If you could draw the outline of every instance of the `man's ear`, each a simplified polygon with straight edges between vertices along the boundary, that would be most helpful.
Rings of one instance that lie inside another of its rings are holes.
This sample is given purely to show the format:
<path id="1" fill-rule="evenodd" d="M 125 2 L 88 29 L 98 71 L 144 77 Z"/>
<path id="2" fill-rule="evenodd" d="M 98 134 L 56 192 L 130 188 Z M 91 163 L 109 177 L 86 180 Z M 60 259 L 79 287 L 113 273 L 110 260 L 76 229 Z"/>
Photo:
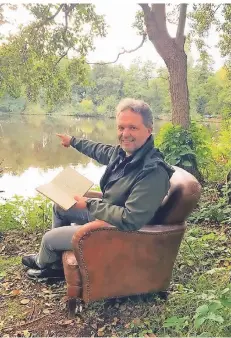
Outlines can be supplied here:
<path id="1" fill-rule="evenodd" d="M 153 128 L 151 127 L 149 128 L 148 129 L 148 134 L 151 135 L 153 131 Z"/>

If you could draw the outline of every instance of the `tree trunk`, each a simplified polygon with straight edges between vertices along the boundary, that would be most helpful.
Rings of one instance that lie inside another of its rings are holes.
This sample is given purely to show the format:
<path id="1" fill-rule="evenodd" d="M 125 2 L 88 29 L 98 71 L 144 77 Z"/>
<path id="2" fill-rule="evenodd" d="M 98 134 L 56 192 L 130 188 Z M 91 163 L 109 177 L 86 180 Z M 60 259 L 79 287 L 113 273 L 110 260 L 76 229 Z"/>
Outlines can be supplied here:
<path id="1" fill-rule="evenodd" d="M 187 56 L 183 50 L 182 50 L 176 45 L 171 54 L 171 58 L 164 59 L 168 69 L 169 73 L 169 87 L 171 96 L 172 110 L 172 121 L 174 125 L 181 125 L 184 129 L 188 128 L 190 123 L 189 110 L 189 97 L 187 81 Z"/>
<path id="2" fill-rule="evenodd" d="M 184 33 L 184 28 L 186 16 L 186 12 L 187 4 L 181 4 L 181 10 L 177 32 L 176 37 L 172 38 L 169 34 L 167 28 L 166 21 L 165 4 L 152 4 L 150 8 L 148 4 L 140 4 L 144 12 L 144 18 L 148 36 L 150 41 L 152 42 L 156 50 L 166 64 L 169 74 L 169 88 L 171 96 L 172 110 L 172 121 L 174 125 L 179 125 L 186 129 L 188 128 L 190 123 L 189 112 L 189 97 L 187 81 L 187 56 L 184 50 L 184 44 L 185 40 Z"/>
<path id="3" fill-rule="evenodd" d="M 177 44 L 176 40 L 170 37 L 164 43 L 163 41 L 160 35 L 159 41 L 155 38 L 155 42 L 151 39 L 150 39 L 160 55 L 164 61 L 167 67 L 169 74 L 169 88 L 171 97 L 172 117 L 172 121 L 174 125 L 179 125 L 186 129 L 190 126 L 189 103 L 189 96 L 187 80 L 187 56 L 183 49 Z"/>

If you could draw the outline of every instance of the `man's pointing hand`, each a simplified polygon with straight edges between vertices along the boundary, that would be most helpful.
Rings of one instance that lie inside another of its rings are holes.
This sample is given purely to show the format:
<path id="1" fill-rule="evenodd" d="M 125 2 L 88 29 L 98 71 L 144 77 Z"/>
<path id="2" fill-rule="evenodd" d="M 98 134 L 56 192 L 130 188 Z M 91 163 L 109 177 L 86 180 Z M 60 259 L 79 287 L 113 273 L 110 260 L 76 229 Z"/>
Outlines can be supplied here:
<path id="1" fill-rule="evenodd" d="M 61 140 L 61 144 L 65 147 L 69 147 L 70 145 L 70 143 L 72 136 L 65 134 L 60 134 L 56 133 L 56 134 Z"/>

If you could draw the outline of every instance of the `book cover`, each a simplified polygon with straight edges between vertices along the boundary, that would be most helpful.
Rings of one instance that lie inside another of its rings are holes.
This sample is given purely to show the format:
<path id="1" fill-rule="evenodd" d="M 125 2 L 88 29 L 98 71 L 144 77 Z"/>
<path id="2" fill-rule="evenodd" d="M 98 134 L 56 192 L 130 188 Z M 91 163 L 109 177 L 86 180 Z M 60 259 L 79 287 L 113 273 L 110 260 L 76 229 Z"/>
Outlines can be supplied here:
<path id="1" fill-rule="evenodd" d="M 46 184 L 40 186 L 35 189 L 53 201 L 66 211 L 73 206 L 77 202 L 74 198 L 75 195 L 84 196 L 88 190 L 92 187 L 94 183 L 79 173 L 71 167 L 66 167 L 63 171 L 58 174 L 52 181 Z"/>

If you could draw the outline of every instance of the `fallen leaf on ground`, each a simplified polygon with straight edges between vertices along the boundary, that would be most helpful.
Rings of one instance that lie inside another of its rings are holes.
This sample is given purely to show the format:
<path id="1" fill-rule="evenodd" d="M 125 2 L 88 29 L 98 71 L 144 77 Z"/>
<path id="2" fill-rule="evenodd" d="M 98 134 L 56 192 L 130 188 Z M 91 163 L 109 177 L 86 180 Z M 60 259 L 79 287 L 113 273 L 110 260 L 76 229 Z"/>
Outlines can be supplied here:
<path id="1" fill-rule="evenodd" d="M 114 326 L 118 323 L 119 319 L 116 317 L 113 318 L 113 322 L 110 324 Z"/>
<path id="2" fill-rule="evenodd" d="M 16 296 L 20 294 L 21 294 L 21 292 L 23 291 L 19 290 L 15 289 L 17 290 L 12 290 L 11 293 L 11 295 Z"/>
<path id="3" fill-rule="evenodd" d="M 44 309 L 43 312 L 45 314 L 50 314 L 50 310 L 48 309 Z"/>
<path id="4" fill-rule="evenodd" d="M 57 323 L 62 326 L 67 326 L 71 324 L 73 324 L 73 320 L 62 320 Z"/>
<path id="5" fill-rule="evenodd" d="M 98 329 L 98 335 L 99 333 L 99 332 L 103 332 L 105 330 L 106 326 L 104 326 Z"/>
<path id="6" fill-rule="evenodd" d="M 4 251 L 5 247 L 4 245 L 0 250 L 0 254 L 1 253 Z"/>
<path id="7" fill-rule="evenodd" d="M 25 305 L 29 303 L 30 301 L 30 299 L 23 299 L 19 302 L 24 305 Z"/>

